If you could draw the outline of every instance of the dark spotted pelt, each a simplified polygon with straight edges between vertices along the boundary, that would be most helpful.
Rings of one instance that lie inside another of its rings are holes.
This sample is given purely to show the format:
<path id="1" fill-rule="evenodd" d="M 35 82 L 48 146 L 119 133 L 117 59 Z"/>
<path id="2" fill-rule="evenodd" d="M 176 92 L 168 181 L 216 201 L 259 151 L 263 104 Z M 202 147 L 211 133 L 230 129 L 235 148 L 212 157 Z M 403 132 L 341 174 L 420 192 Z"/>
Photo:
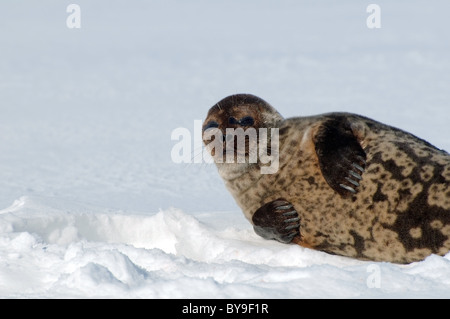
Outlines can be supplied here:
<path id="1" fill-rule="evenodd" d="M 286 243 L 293 243 L 330 253 L 366 260 L 408 263 L 421 260 L 432 254 L 443 255 L 450 251 L 450 155 L 425 141 L 401 130 L 358 115 L 346 113 L 332 113 L 315 116 L 284 119 L 274 108 L 260 98 L 245 93 L 225 98 L 210 109 L 204 127 L 212 126 L 223 131 L 228 127 L 239 127 L 239 120 L 229 120 L 244 118 L 248 128 L 279 128 L 279 170 L 272 174 L 261 174 L 260 163 L 216 163 L 224 182 L 258 235 Z"/>

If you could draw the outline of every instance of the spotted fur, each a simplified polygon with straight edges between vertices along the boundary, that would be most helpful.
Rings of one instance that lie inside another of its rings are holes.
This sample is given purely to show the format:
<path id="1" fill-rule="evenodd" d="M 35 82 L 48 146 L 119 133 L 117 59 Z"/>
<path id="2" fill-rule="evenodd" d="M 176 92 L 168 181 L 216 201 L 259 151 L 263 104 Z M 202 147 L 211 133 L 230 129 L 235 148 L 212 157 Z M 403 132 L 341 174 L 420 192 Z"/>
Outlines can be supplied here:
<path id="1" fill-rule="evenodd" d="M 365 260 L 386 261 L 398 263 L 408 263 L 424 259 L 431 254 L 443 255 L 450 251 L 450 155 L 425 141 L 401 130 L 358 115 L 347 113 L 331 113 L 308 117 L 299 117 L 272 121 L 271 127 L 278 127 L 280 135 L 279 156 L 279 171 L 274 174 L 260 174 L 259 165 L 218 164 L 219 171 L 226 185 L 250 223 L 254 213 L 268 203 L 283 198 L 293 205 L 300 219 L 299 235 L 292 241 L 300 245 L 331 253 Z M 350 149 L 361 148 L 356 153 L 348 150 L 342 154 L 355 154 L 360 158 L 364 153 L 364 171 L 355 170 L 361 178 L 356 179 L 358 186 L 350 185 L 356 191 L 346 192 L 337 181 L 334 185 L 333 174 L 343 174 L 332 167 L 333 163 L 339 164 L 339 158 L 330 160 L 332 155 L 320 150 L 327 150 L 327 138 L 323 139 L 325 127 L 345 127 L 343 135 L 349 138 L 341 144 L 345 146 L 357 142 Z M 272 116 L 272 107 L 257 111 L 267 113 Z M 235 102 L 230 108 L 241 107 Z"/>

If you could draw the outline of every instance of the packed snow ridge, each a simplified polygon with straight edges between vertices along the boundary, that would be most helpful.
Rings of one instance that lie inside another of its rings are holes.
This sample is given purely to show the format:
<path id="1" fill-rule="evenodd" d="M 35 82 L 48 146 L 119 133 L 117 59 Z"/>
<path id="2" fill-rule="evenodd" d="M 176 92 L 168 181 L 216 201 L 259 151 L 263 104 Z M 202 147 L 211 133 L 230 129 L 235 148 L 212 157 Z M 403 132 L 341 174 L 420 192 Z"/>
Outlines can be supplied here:
<path id="1" fill-rule="evenodd" d="M 431 256 L 422 262 L 406 265 L 365 262 L 334 256 L 293 245 L 284 245 L 259 238 L 238 212 L 215 212 L 190 215 L 176 209 L 170 209 L 152 214 L 116 212 L 69 202 L 22 197 L 0 212 L 0 297 L 73 297 L 166 298 L 297 298 L 330 297 L 340 298 L 385 297 L 450 297 L 450 254 L 445 257 Z"/>

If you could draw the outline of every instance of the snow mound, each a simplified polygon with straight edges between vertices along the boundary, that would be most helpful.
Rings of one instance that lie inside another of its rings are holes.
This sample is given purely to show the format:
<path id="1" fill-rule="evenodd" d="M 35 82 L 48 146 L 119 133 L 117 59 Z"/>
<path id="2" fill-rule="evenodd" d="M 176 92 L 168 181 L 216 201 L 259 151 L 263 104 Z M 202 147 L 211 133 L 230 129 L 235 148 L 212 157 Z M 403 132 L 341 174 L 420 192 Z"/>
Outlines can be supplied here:
<path id="1" fill-rule="evenodd" d="M 450 256 L 443 257 L 431 256 L 422 262 L 406 265 L 364 262 L 314 251 L 293 245 L 285 245 L 261 239 L 254 234 L 248 222 L 236 212 L 224 212 L 188 214 L 176 209 L 170 209 L 152 214 L 120 212 L 54 199 L 22 197 L 0 212 L 0 255 L 6 258 L 0 259 L 0 297 L 79 297 L 136 298 L 300 298 L 319 297 L 352 298 L 375 297 L 450 297 Z"/>

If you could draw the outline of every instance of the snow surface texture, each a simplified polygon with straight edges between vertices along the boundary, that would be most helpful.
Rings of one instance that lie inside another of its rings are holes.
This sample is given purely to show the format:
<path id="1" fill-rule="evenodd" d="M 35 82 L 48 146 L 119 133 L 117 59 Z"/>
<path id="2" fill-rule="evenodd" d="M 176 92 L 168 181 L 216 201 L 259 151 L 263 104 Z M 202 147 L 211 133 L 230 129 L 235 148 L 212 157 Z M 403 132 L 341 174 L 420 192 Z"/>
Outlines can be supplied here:
<path id="1" fill-rule="evenodd" d="M 0 6 L 0 198 L 0 264 L 0 298 L 111 297 L 132 298 L 281 298 L 450 297 L 450 254 L 444 257 L 432 256 L 421 262 L 405 265 L 364 262 L 264 240 L 256 235 L 224 187 L 212 164 L 176 164 L 171 159 L 171 132 L 180 126 L 193 130 L 194 120 L 202 120 L 210 106 L 228 94 L 253 93 L 265 99 L 287 117 L 337 111 L 358 113 L 409 131 L 449 151 L 450 89 L 450 3 L 446 1 L 378 1 L 381 11 L 381 29 L 368 29 L 366 23 L 368 3 L 361 1 L 189 1 L 73 1 L 81 7 L 81 29 L 68 29 L 66 23 L 68 1 L 30 1 L 3 2 Z"/>

